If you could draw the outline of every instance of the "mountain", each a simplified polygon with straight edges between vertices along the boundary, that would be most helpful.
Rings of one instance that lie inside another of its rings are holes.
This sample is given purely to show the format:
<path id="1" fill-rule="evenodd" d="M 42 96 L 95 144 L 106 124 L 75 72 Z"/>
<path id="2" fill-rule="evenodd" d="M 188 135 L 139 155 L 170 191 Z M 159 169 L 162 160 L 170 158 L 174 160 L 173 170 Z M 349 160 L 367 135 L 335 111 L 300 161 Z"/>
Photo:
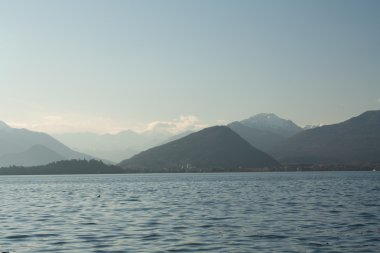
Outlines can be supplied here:
<path id="1" fill-rule="evenodd" d="M 66 145 L 75 149 L 81 152 L 92 155 L 92 156 L 107 159 L 114 162 L 119 162 L 127 157 L 130 157 L 136 154 L 142 150 L 140 145 L 144 145 L 145 141 L 138 133 L 129 130 L 114 134 L 107 134 L 85 133 L 71 133 L 57 134 L 53 136 Z"/>
<path id="2" fill-rule="evenodd" d="M 119 133 L 113 134 L 80 133 L 74 133 L 58 134 L 53 136 L 63 143 L 79 151 L 116 162 L 129 158 L 138 153 L 149 148 L 168 142 L 173 138 L 179 138 L 183 136 L 182 134 L 174 136 L 166 132 L 154 132 L 150 131 L 139 133 L 130 130 L 126 130 Z"/>
<path id="3" fill-rule="evenodd" d="M 252 146 L 266 152 L 270 151 L 273 147 L 277 145 L 281 142 L 285 140 L 286 138 L 282 136 L 272 132 L 259 129 L 253 127 L 249 127 L 241 123 L 236 121 L 229 124 L 227 126 L 242 137 L 244 139 L 249 142 Z"/>
<path id="4" fill-rule="evenodd" d="M 290 120 L 283 119 L 272 113 L 261 113 L 241 121 L 240 123 L 246 126 L 260 130 L 274 133 L 275 134 L 287 138 L 292 136 L 302 131 L 303 129 L 294 123 Z"/>
<path id="5" fill-rule="evenodd" d="M 253 146 L 265 152 L 269 152 L 274 146 L 278 145 L 286 139 L 304 130 L 292 122 L 293 121 L 283 119 L 275 115 L 276 114 L 261 113 L 239 122 L 237 121 L 231 123 L 227 125 L 230 128 Z"/>
<path id="6" fill-rule="evenodd" d="M 33 165 L 46 163 L 46 160 L 50 161 L 52 157 L 54 161 L 61 158 L 68 159 L 91 159 L 92 157 L 82 153 L 77 152 L 69 148 L 47 134 L 38 132 L 31 131 L 26 129 L 18 129 L 10 127 L 3 122 L 0 122 L 0 163 L 2 166 L 17 165 L 29 166 Z M 46 154 L 45 158 L 40 154 Z M 37 157 L 32 158 L 32 154 Z"/>
<path id="7" fill-rule="evenodd" d="M 160 146 L 149 149 L 138 154 L 127 160 L 122 161 L 119 166 L 125 168 L 127 172 L 201 172 L 224 171 L 241 171 L 253 168 L 276 166 L 279 164 L 273 158 L 261 151 L 253 147 L 246 141 L 226 126 L 216 126 L 207 128 L 179 139 Z"/>
<path id="8" fill-rule="evenodd" d="M 345 164 L 364 163 L 380 163 L 380 110 L 375 111 L 368 111 L 358 116 L 338 124 L 324 126 L 306 130 L 292 137 L 276 147 L 271 152 L 272 155 L 282 162 L 287 163 L 341 163 Z"/>
<path id="9" fill-rule="evenodd" d="M 19 153 L 7 154 L 0 156 L 0 167 L 5 167 L 10 165 L 21 166 L 34 166 L 43 164 L 47 164 L 56 161 L 65 160 L 65 157 L 49 149 L 42 145 L 37 144 L 31 147 L 25 151 Z"/>

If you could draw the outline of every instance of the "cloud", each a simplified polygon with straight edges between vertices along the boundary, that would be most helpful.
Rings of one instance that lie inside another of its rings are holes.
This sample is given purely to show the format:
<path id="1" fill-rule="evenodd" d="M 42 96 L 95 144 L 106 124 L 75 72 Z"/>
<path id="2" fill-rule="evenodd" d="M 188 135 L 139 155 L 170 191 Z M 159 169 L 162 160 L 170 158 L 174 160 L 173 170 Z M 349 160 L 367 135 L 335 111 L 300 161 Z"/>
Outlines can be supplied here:
<path id="1" fill-rule="evenodd" d="M 379 98 L 377 100 L 380 104 L 380 98 Z"/>
<path id="2" fill-rule="evenodd" d="M 157 133 L 171 135 L 181 133 L 187 131 L 197 131 L 209 126 L 209 125 L 203 122 L 197 117 L 193 115 L 180 116 L 180 117 L 172 120 L 164 121 L 154 121 L 147 124 L 140 125 L 140 127 L 127 127 L 127 123 L 110 118 L 79 114 L 65 113 L 39 112 L 32 115 L 32 117 L 22 122 L 18 121 L 8 121 L 9 125 L 16 128 L 25 128 L 30 130 L 52 134 L 90 132 L 102 134 L 109 133 L 117 133 L 129 129 L 142 133 Z"/>
<path id="3" fill-rule="evenodd" d="M 218 120 L 217 121 L 217 125 L 225 125 L 229 122 L 228 121 L 224 119 L 220 119 Z"/>
<path id="4" fill-rule="evenodd" d="M 142 132 L 155 132 L 172 134 L 176 134 L 187 131 L 195 131 L 199 130 L 208 126 L 208 125 L 202 122 L 196 116 L 192 115 L 188 115 L 186 116 L 181 116 L 177 119 L 175 119 L 168 121 L 154 121 L 150 123 L 148 123 L 146 127 L 144 127 L 139 131 Z"/>
<path id="5" fill-rule="evenodd" d="M 84 132 L 107 133 L 114 133 L 119 132 L 125 129 L 120 123 L 110 118 L 76 114 L 54 113 L 56 114 L 48 113 L 49 114 L 41 113 L 36 114 L 38 115 L 34 115 L 33 119 L 29 120 L 26 122 L 16 122 L 18 121 L 9 122 L 10 126 L 17 128 L 24 128 L 35 131 L 44 132 L 52 134 L 66 133 L 73 132 Z"/>

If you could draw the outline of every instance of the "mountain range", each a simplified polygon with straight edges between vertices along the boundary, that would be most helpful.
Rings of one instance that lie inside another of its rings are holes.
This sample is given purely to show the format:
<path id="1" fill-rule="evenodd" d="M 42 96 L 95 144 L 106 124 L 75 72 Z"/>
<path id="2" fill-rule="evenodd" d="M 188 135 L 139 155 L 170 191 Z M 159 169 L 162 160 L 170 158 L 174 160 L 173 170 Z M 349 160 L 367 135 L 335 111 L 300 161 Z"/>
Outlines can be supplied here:
<path id="1" fill-rule="evenodd" d="M 174 135 L 168 132 L 153 132 L 149 131 L 140 133 L 135 132 L 131 130 L 127 130 L 119 133 L 113 134 L 76 133 L 57 134 L 53 136 L 66 145 L 71 147 L 81 152 L 97 157 L 107 159 L 116 163 L 131 157 L 140 152 L 158 145 L 161 145 L 193 133 L 192 131 L 187 131 Z M 234 122 L 228 125 L 233 130 L 255 147 L 263 151 L 268 152 L 274 146 L 285 139 L 303 130 L 303 129 L 291 121 L 283 119 L 271 113 L 261 113 L 239 122 Z"/>
<path id="2" fill-rule="evenodd" d="M 166 132 L 146 132 L 138 133 L 131 130 L 127 130 L 114 134 L 79 133 L 67 133 L 54 135 L 54 137 L 66 145 L 72 147 L 81 152 L 112 161 L 117 163 L 142 151 L 160 144 L 182 137 L 182 134 L 177 136 Z"/>
<path id="3" fill-rule="evenodd" d="M 233 122 L 225 126 L 210 127 L 197 132 L 185 132 L 177 135 L 149 133 L 136 133 L 132 131 L 125 131 L 118 134 L 109 135 L 87 134 L 63 134 L 60 138 L 65 140 L 65 144 L 70 143 L 94 148 L 92 155 L 98 151 L 103 154 L 109 153 L 109 157 L 118 158 L 112 160 L 124 160 L 119 164 L 130 172 L 197 171 L 228 171 L 245 170 L 259 166 L 269 167 L 278 165 L 277 161 L 284 165 L 305 164 L 369 164 L 380 163 L 380 110 L 375 111 L 368 111 L 358 116 L 337 124 L 301 128 L 291 121 L 283 119 L 273 114 L 259 114 L 243 120 Z M 13 165 L 28 166 L 40 165 L 59 160 L 76 159 L 91 159 L 91 156 L 73 150 L 47 134 L 9 127 L 6 123 L 0 121 L 0 167 Z"/>
<path id="4" fill-rule="evenodd" d="M 49 135 L 44 133 L 31 131 L 26 129 L 18 129 L 9 127 L 6 123 L 0 121 L 0 167 L 16 165 L 17 166 L 29 166 L 40 165 L 56 161 L 70 159 L 90 159 L 94 157 L 72 150 Z"/>
<path id="5" fill-rule="evenodd" d="M 243 145 L 238 144 L 231 134 L 233 132 L 257 151 L 264 151 L 282 164 L 342 164 L 351 165 L 376 164 L 380 163 L 380 111 L 369 111 L 338 124 L 310 127 L 304 129 L 298 126 L 291 121 L 282 119 L 273 114 L 261 114 L 239 122 L 232 122 L 226 127 L 212 127 L 186 136 L 176 141 L 150 149 L 122 162 L 119 165 L 130 171 L 140 170 L 150 172 L 164 171 L 171 172 L 180 170 L 185 171 L 190 163 L 190 171 L 198 171 L 202 168 L 211 171 L 213 167 L 217 171 L 221 171 L 226 167 L 230 171 L 237 170 L 240 166 L 238 161 L 246 161 L 247 157 L 257 157 L 244 151 Z M 275 166 L 271 163 L 256 164 L 252 161 L 248 167 L 253 168 L 259 166 Z M 236 152 L 248 155 L 236 159 Z M 242 168 L 246 168 L 247 164 L 242 162 Z M 231 131 L 227 131 L 228 127 Z"/>

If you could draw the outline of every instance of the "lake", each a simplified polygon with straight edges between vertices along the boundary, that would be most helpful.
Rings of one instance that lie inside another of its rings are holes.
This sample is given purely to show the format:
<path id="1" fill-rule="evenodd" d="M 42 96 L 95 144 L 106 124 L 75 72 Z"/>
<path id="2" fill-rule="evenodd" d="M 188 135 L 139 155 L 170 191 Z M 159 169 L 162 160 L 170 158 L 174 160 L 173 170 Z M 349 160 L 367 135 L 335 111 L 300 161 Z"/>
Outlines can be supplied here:
<path id="1" fill-rule="evenodd" d="M 31 176 L 0 176 L 0 250 L 10 252 L 380 252 L 380 172 L 290 172 L 286 173 L 232 173 L 198 174 L 143 174 L 97 175 Z"/>

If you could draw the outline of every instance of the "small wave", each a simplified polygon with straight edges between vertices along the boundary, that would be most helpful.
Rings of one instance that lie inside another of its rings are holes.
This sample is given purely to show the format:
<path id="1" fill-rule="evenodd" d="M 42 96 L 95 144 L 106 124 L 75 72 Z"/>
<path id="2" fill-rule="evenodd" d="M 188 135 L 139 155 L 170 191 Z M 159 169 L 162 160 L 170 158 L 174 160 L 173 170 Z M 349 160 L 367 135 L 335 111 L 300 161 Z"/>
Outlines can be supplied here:
<path id="1" fill-rule="evenodd" d="M 93 222 L 87 222 L 83 223 L 80 224 L 84 225 L 97 225 L 97 223 Z"/>
<path id="2" fill-rule="evenodd" d="M 359 216 L 367 219 L 373 219 L 378 217 L 375 215 L 376 214 L 365 212 L 361 212 L 363 213 L 359 213 Z"/>
<path id="3" fill-rule="evenodd" d="M 151 233 L 153 234 L 149 234 L 142 237 L 142 240 L 153 240 L 157 239 L 161 237 L 161 235 L 157 233 Z"/>
<path id="4" fill-rule="evenodd" d="M 48 237 L 56 237 L 60 236 L 59 234 L 51 233 L 36 233 L 38 234 L 33 234 L 33 237 L 43 237 L 41 238 Z"/>
<path id="5" fill-rule="evenodd" d="M 133 202 L 141 201 L 140 200 L 140 198 L 138 197 L 131 197 L 127 199 L 126 200 L 126 201 Z"/>
<path id="6" fill-rule="evenodd" d="M 283 235 L 267 234 L 269 235 L 258 234 L 256 235 L 251 235 L 245 236 L 249 238 L 266 239 L 274 240 L 279 239 L 286 239 L 289 237 L 284 235 Z"/>
<path id="7" fill-rule="evenodd" d="M 5 237 L 6 239 L 15 240 L 21 239 L 25 239 L 31 236 L 29 235 L 13 235 Z"/>

